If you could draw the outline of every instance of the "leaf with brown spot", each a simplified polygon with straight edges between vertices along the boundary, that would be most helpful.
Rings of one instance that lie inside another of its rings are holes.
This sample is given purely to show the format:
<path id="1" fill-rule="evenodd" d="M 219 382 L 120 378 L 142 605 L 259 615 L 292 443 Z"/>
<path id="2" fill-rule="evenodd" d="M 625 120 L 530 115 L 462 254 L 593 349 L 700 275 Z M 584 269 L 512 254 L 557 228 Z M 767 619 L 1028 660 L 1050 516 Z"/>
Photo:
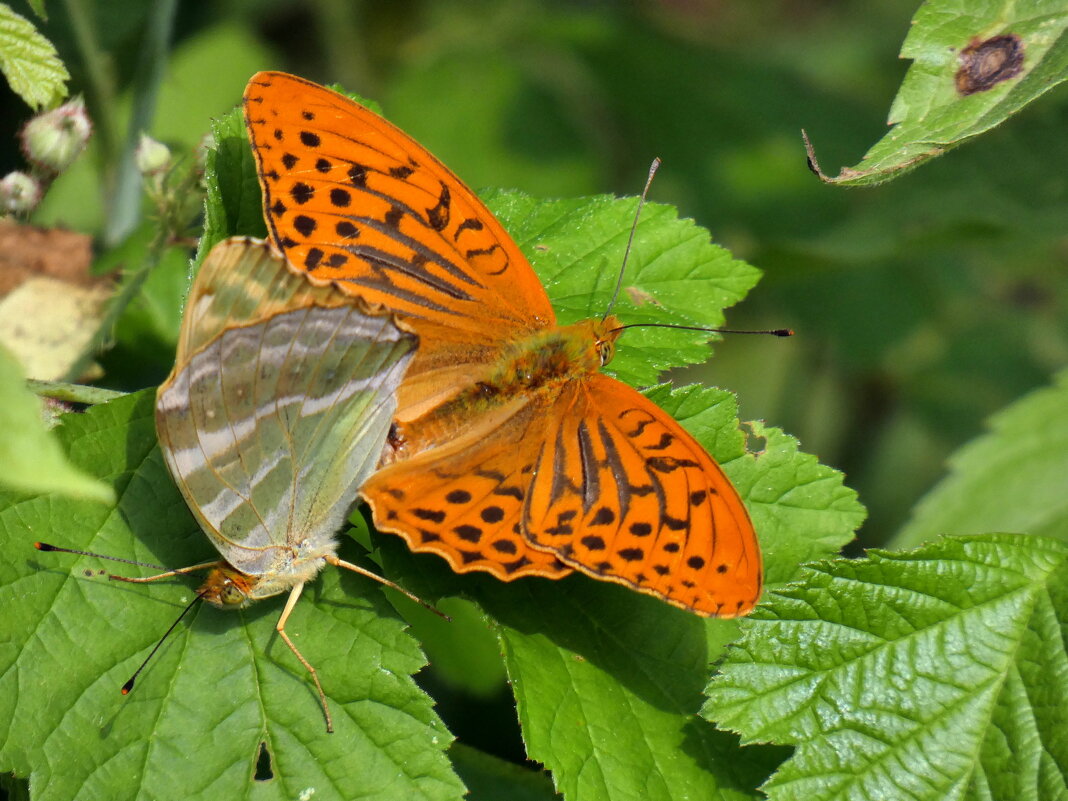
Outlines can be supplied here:
<path id="1" fill-rule="evenodd" d="M 1005 122 L 1068 77 L 1062 54 L 1068 29 L 1068 15 L 1050 14 L 1044 4 L 1035 2 L 972 4 L 964 8 L 948 0 L 932 0 L 919 7 L 901 50 L 901 57 L 913 60 L 889 112 L 890 131 L 866 153 L 860 163 L 842 168 L 836 177 L 821 171 L 813 148 L 809 147 L 809 163 L 824 182 L 853 186 L 877 184 L 892 179 Z"/>

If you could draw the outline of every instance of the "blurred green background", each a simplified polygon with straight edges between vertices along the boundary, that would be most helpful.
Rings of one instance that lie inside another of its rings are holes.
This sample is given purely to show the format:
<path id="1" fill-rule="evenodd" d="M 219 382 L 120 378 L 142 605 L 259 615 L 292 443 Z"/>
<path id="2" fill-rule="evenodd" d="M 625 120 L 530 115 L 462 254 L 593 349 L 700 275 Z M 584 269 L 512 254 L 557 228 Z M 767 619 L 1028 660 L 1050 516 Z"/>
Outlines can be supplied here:
<path id="1" fill-rule="evenodd" d="M 1062 90 L 1045 96 L 1006 125 L 887 185 L 858 191 L 822 185 L 807 169 L 800 131 L 806 128 L 827 173 L 856 162 L 886 132 L 885 117 L 908 64 L 896 56 L 918 4 L 914 0 L 594 2 L 269 1 L 179 2 L 150 133 L 180 152 L 191 153 L 216 117 L 235 105 L 249 76 L 257 69 L 281 69 L 378 99 L 386 115 L 428 147 L 472 186 L 516 188 L 544 197 L 598 193 L 637 194 L 654 155 L 665 161 L 650 194 L 710 230 L 713 239 L 764 272 L 764 281 L 727 318 L 732 327 L 793 327 L 793 340 L 731 336 L 717 346 L 713 362 L 672 377 L 737 391 L 744 419 L 762 419 L 799 437 L 803 449 L 842 471 L 871 513 L 855 548 L 885 545 L 908 518 L 916 501 L 943 475 L 946 455 L 981 432 L 986 417 L 1038 385 L 1068 361 L 1066 172 L 1068 110 Z M 55 43 L 72 74 L 75 93 L 91 87 L 84 30 L 94 30 L 102 68 L 117 87 L 105 110 L 120 137 L 154 4 L 133 0 L 91 2 L 48 3 L 49 21 L 41 24 L 24 3 L 12 3 Z M 177 248 L 117 329 L 115 347 L 104 360 L 107 386 L 134 390 L 160 381 L 170 369 L 178 311 L 165 303 L 185 282 L 188 252 Z M 98 136 L 89 153 L 56 183 L 32 221 L 90 232 L 104 242 L 106 145 Z M 5 89 L 0 99 L 0 174 L 23 165 L 13 136 L 29 110 Z M 144 228 L 125 247 L 99 247 L 102 267 L 134 259 Z M 428 684 L 448 680 L 430 672 Z"/>

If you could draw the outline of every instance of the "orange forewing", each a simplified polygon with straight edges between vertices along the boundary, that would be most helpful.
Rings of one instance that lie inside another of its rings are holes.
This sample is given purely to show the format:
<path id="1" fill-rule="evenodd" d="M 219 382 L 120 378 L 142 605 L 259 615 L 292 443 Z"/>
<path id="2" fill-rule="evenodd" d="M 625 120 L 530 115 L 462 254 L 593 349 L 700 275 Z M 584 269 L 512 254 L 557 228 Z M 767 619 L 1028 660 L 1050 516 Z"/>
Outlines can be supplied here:
<path id="1" fill-rule="evenodd" d="M 555 314 L 541 285 L 523 254 L 485 206 L 453 173 L 402 131 L 356 102 L 316 84 L 282 73 L 261 71 L 250 80 L 244 96 L 245 118 L 263 189 L 265 214 L 271 238 L 296 269 L 304 270 L 315 284 L 335 283 L 342 290 L 383 305 L 403 315 L 433 321 L 472 341 L 513 338 L 555 324 Z"/>

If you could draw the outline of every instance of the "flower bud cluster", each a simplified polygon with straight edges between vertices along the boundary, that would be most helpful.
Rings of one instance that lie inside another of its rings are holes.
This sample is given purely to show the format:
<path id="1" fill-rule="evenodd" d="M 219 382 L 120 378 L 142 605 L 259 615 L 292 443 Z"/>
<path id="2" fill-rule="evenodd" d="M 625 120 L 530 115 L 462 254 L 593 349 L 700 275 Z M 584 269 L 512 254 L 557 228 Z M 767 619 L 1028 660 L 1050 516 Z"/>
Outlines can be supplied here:
<path id="1" fill-rule="evenodd" d="M 56 108 L 33 117 L 22 128 L 19 135 L 22 151 L 33 168 L 29 171 L 17 171 L 0 178 L 0 213 L 26 216 L 38 205 L 47 187 L 56 176 L 68 168 L 84 150 L 92 133 L 92 125 L 82 98 L 76 98 Z"/>
<path id="2" fill-rule="evenodd" d="M 20 133 L 22 150 L 29 162 L 45 173 L 58 174 L 67 169 L 84 150 L 92 133 L 92 125 L 82 99 L 76 98 L 56 108 L 33 117 L 24 125 Z"/>
<path id="3" fill-rule="evenodd" d="M 199 146 L 191 158 L 185 157 L 176 159 L 166 145 L 142 133 L 135 154 L 135 162 L 142 177 L 145 191 L 156 207 L 158 223 L 168 238 L 173 241 L 183 241 L 190 238 L 203 206 L 204 145 Z"/>

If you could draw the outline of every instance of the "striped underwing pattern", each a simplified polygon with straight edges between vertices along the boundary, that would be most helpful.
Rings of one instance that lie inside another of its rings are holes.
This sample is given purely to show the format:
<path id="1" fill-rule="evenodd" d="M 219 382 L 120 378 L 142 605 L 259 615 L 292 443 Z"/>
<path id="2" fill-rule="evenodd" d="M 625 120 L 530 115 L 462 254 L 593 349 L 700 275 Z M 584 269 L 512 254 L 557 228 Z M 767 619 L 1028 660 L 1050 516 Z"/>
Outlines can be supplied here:
<path id="1" fill-rule="evenodd" d="M 285 623 L 303 587 L 327 563 L 367 572 L 336 557 L 336 534 L 357 497 L 357 490 L 378 464 L 396 409 L 395 393 L 414 354 L 417 338 L 382 311 L 326 288 L 316 288 L 290 270 L 264 241 L 231 238 L 212 248 L 194 281 L 185 310 L 175 368 L 157 393 L 156 424 L 164 460 L 190 509 L 220 555 L 198 594 L 215 606 L 239 608 L 255 600 L 290 591 L 290 596 L 276 629 L 312 676 L 318 690 L 329 730 L 333 726 L 318 675 L 285 633 Z"/>

